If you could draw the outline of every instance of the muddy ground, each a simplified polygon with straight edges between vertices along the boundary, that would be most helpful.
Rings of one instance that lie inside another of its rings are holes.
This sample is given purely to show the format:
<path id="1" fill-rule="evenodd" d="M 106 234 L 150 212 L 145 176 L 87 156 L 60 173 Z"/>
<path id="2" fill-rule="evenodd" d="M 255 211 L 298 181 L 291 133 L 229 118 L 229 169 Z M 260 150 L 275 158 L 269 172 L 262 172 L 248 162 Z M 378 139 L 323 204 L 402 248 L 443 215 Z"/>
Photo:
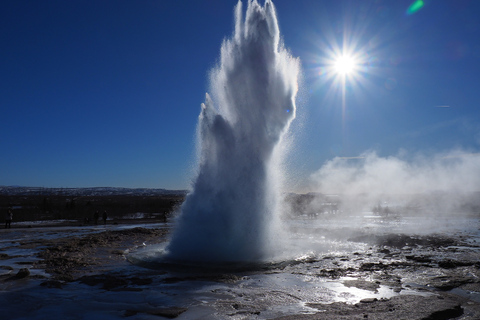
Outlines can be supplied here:
<path id="1" fill-rule="evenodd" d="M 83 236 L 48 240 L 27 240 L 20 243 L 23 248 L 42 247 L 33 268 L 44 269 L 51 277 L 45 278 L 39 277 L 39 285 L 49 288 L 62 289 L 73 283 L 81 283 L 91 286 L 98 286 L 107 291 L 128 291 L 134 294 L 142 290 L 160 276 L 163 284 L 198 281 L 200 283 L 206 281 L 233 284 L 239 283 L 247 277 L 261 273 L 286 273 L 342 281 L 343 285 L 378 293 L 379 287 L 388 287 L 399 295 L 385 298 L 368 298 L 354 304 L 342 302 L 322 303 L 303 301 L 313 311 L 306 314 L 287 314 L 274 319 L 480 319 L 480 275 L 479 244 L 462 236 L 454 237 L 437 234 L 418 236 L 402 234 L 391 234 L 375 235 L 359 232 L 350 235 L 346 241 L 367 243 L 366 251 L 337 255 L 328 254 L 300 261 L 289 261 L 237 272 L 200 273 L 193 268 L 179 272 L 174 276 L 165 276 L 168 271 L 140 272 L 135 275 L 115 272 L 115 266 L 129 263 L 126 259 L 127 254 L 146 243 L 151 244 L 165 241 L 169 229 L 151 229 L 138 227 L 132 229 L 107 231 Z M 259 298 L 247 303 L 240 299 L 226 297 L 215 303 L 215 307 L 228 318 L 237 319 L 262 318 L 262 313 L 271 306 Z M 160 318 L 177 318 L 189 309 L 189 305 L 165 306 L 166 307 L 126 309 L 122 315 L 126 318 L 141 313 L 156 315 Z M 18 281 L 30 277 L 29 269 L 21 269 L 16 275 L 6 274 L 1 276 L 0 282 Z M 302 300 L 301 291 L 293 290 L 289 293 L 278 293 L 285 295 L 286 302 Z M 13 258 L 0 252 L 0 262 Z M 413 291 L 420 294 L 406 294 Z"/>

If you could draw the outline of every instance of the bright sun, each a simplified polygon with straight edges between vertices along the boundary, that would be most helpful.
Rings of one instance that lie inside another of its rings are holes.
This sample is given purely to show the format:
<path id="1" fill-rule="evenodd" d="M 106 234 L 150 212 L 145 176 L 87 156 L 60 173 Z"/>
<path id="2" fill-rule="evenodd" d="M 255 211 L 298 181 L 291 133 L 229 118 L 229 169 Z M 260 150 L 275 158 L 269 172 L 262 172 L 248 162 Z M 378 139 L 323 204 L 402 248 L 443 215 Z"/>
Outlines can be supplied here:
<path id="1" fill-rule="evenodd" d="M 352 56 L 343 55 L 338 57 L 337 57 L 335 61 L 333 66 L 337 74 L 343 75 L 347 75 L 352 73 L 356 69 L 357 65 L 356 61 L 355 60 Z"/>

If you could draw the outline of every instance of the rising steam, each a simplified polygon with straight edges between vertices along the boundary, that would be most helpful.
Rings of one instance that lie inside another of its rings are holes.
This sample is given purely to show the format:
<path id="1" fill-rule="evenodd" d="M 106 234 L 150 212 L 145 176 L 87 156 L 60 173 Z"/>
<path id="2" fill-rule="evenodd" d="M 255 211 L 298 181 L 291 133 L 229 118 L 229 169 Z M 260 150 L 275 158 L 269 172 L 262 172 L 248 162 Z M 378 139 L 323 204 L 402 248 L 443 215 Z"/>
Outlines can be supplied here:
<path id="1" fill-rule="evenodd" d="M 460 207 L 477 203 L 473 198 L 480 193 L 480 154 L 474 154 L 461 151 L 452 151 L 429 156 L 418 156 L 407 159 L 407 155 L 386 157 L 380 157 L 374 152 L 364 153 L 360 159 L 350 160 L 335 158 L 325 163 L 317 172 L 312 175 L 313 189 L 321 193 L 340 194 L 346 199 L 350 199 L 350 203 L 343 203 L 352 211 L 367 210 L 387 199 L 395 199 L 396 202 L 401 201 L 404 206 L 409 206 L 415 209 L 415 214 L 420 215 L 425 213 L 436 214 L 444 213 L 456 214 Z"/>
<path id="2" fill-rule="evenodd" d="M 255 1 L 249 1 L 244 20 L 242 14 L 242 2 L 238 3 L 235 9 L 235 28 L 233 36 L 222 43 L 219 65 L 210 72 L 211 97 L 208 93 L 200 113 L 197 134 L 199 141 L 198 169 L 192 192 L 187 197 L 182 207 L 176 228 L 167 249 L 169 258 L 184 261 L 257 261 L 269 258 L 275 250 L 275 236 L 278 232 L 279 164 L 279 146 L 282 142 L 282 138 L 295 116 L 295 98 L 297 91 L 297 78 L 299 71 L 299 61 L 291 57 L 281 43 L 275 8 L 270 0 L 262 7 Z"/>
<path id="3" fill-rule="evenodd" d="M 480 154 L 472 154 L 456 151 L 443 154 L 438 154 L 430 157 L 422 156 L 409 161 L 400 157 L 380 157 L 374 152 L 365 153 L 358 161 L 347 161 L 337 157 L 329 161 L 318 171 L 312 176 L 319 188 L 334 193 L 343 193 L 356 194 L 365 192 L 374 193 L 389 193 L 393 194 L 410 193 L 421 193 L 437 191 L 452 192 L 465 192 L 480 191 Z"/>

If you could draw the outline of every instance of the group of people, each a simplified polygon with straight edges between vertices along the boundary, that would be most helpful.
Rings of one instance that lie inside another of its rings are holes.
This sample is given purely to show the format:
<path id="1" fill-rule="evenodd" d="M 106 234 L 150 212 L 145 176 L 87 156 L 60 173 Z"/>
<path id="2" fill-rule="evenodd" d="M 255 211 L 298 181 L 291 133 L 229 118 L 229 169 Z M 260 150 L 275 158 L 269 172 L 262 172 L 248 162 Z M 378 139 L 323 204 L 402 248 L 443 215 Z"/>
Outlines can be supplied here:
<path id="1" fill-rule="evenodd" d="M 11 228 L 11 224 L 13 219 L 13 212 L 12 208 L 9 208 L 7 214 L 6 212 L 5 221 L 5 228 Z M 107 211 L 105 210 L 102 215 L 102 217 L 104 225 L 106 225 L 107 217 L 108 219 Z M 98 222 L 99 217 L 99 213 L 97 210 L 94 215 L 94 223 L 97 224 Z M 86 222 L 88 222 L 88 220 L 86 217 Z"/>
<path id="2" fill-rule="evenodd" d="M 105 210 L 102 215 L 102 219 L 104 223 L 105 226 L 106 222 L 106 221 L 108 217 L 107 212 L 106 210 Z M 98 222 L 99 217 L 99 213 L 97 210 L 94 214 L 94 223 L 97 224 Z"/>
<path id="3" fill-rule="evenodd" d="M 100 215 L 98 210 L 94 213 L 93 218 L 93 222 L 96 226 L 98 223 L 98 222 Z M 102 219 L 105 226 L 106 225 L 107 217 L 108 219 L 107 211 L 105 210 L 102 215 Z M 86 218 L 85 216 L 84 221 L 85 224 L 89 224 L 90 222 L 90 220 L 87 216 Z"/>

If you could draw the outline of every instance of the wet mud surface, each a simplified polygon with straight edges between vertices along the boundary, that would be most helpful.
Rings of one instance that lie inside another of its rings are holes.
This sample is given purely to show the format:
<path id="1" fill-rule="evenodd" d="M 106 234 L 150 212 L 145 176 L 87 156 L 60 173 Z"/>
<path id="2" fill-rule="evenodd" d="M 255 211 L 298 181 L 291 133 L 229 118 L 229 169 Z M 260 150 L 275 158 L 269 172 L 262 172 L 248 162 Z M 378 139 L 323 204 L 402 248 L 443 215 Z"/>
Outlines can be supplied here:
<path id="1" fill-rule="evenodd" d="M 138 227 L 132 229 L 111 231 L 107 231 L 78 238 L 67 238 L 42 241 L 41 245 L 47 247 L 37 255 L 41 260 L 33 264 L 35 268 L 45 268 L 46 272 L 52 275 L 52 280 L 73 281 L 84 274 L 95 273 L 104 270 L 125 260 L 124 255 L 131 249 L 139 246 L 143 246 L 147 243 L 155 243 L 165 240 L 166 233 L 166 229 L 149 229 Z"/>
<path id="2" fill-rule="evenodd" d="M 91 304 L 92 312 L 109 315 L 114 318 L 143 319 L 390 319 L 480 319 L 480 248 L 476 238 L 466 233 L 434 234 L 375 233 L 354 231 L 329 233 L 328 229 L 309 230 L 314 234 L 320 233 L 331 242 L 349 247 L 343 250 L 326 250 L 321 253 L 304 255 L 295 259 L 233 269 L 197 268 L 193 265 L 146 268 L 134 263 L 130 256 L 167 239 L 169 228 L 135 228 L 121 230 L 110 230 L 50 239 L 12 239 L 11 247 L 5 246 L 0 252 L 0 294 L 4 299 L 0 309 L 18 309 L 30 299 L 41 299 L 37 304 L 12 313 L 11 319 L 42 318 L 42 310 L 49 307 L 47 300 L 62 296 L 56 307 L 62 307 L 64 315 L 75 308 L 71 303 L 72 297 L 78 296 L 82 303 Z M 102 302 L 91 302 L 100 293 Z M 22 250 L 32 250 L 30 255 L 21 255 Z M 85 316 L 71 317 L 82 320 Z"/>

